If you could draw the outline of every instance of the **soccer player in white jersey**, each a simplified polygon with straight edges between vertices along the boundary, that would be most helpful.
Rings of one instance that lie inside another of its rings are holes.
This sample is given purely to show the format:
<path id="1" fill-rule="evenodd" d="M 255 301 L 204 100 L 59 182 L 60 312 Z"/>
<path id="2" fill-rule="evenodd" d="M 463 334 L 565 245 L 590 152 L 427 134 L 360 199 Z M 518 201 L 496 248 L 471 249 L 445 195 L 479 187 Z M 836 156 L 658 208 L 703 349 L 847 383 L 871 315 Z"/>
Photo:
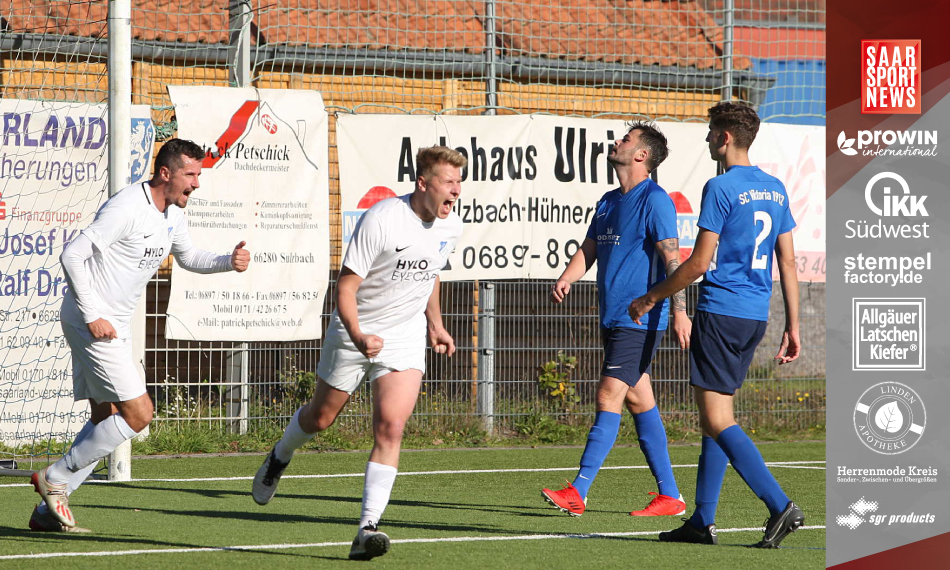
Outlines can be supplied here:
<path id="1" fill-rule="evenodd" d="M 454 340 L 444 328 L 441 317 L 439 276 L 462 233 L 462 221 L 452 209 L 461 192 L 461 170 L 467 162 L 465 157 L 452 149 L 436 146 L 419 150 L 416 160 L 416 185 L 413 193 L 380 201 L 363 214 L 349 243 L 337 286 L 337 307 L 326 332 L 317 373 L 318 381 L 312 400 L 296 412 L 285 431 L 254 477 L 252 493 L 257 504 L 265 505 L 273 498 L 280 478 L 297 449 L 331 425 L 364 379 L 373 383 L 373 426 L 374 444 L 366 467 L 361 516 L 349 558 L 366 561 L 389 551 L 389 537 L 376 528 L 389 501 L 397 470 L 403 431 L 416 402 L 425 368 L 425 336 L 436 353 L 451 356 L 455 350 Z"/>
<path id="2" fill-rule="evenodd" d="M 149 280 L 170 252 L 182 268 L 200 273 L 246 270 L 251 257 L 242 240 L 231 253 L 219 255 L 194 247 L 183 211 L 192 192 L 198 189 L 204 150 L 192 141 L 173 139 L 165 143 L 155 158 L 153 179 L 124 188 L 100 207 L 93 222 L 64 249 L 61 260 L 69 285 L 61 310 L 62 327 L 72 355 L 75 400 L 89 399 L 91 419 L 78 433 L 67 453 L 60 460 L 31 476 L 33 484 L 43 500 L 31 516 L 30 527 L 37 531 L 77 531 L 67 497 L 80 486 L 99 461 L 148 426 L 153 416 L 153 407 L 131 351 L 130 319 Z"/>

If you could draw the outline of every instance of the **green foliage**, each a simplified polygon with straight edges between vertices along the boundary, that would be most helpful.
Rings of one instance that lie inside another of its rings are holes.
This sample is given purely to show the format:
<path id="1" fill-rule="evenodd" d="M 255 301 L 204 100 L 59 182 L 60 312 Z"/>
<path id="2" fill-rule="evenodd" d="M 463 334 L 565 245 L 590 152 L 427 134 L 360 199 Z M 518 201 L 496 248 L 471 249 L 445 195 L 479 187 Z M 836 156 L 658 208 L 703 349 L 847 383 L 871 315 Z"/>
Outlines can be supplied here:
<path id="1" fill-rule="evenodd" d="M 572 379 L 573 374 L 577 366 L 578 359 L 573 356 L 568 356 L 562 351 L 558 351 L 555 360 L 542 364 L 539 368 L 538 381 L 542 389 L 546 391 L 548 396 L 560 404 L 566 410 L 570 410 L 582 400 L 576 393 L 576 388 Z"/>
<path id="2" fill-rule="evenodd" d="M 313 395 L 316 384 L 316 376 L 314 372 L 298 368 L 295 358 L 291 357 L 289 360 L 289 364 L 285 370 L 281 370 L 278 376 L 279 382 L 287 387 L 287 395 L 290 401 L 285 400 L 284 404 L 288 404 L 295 409 L 309 402 Z"/>
<path id="3" fill-rule="evenodd" d="M 516 433 L 525 440 L 544 444 L 580 444 L 586 436 L 586 432 L 582 434 L 580 427 L 559 421 L 551 414 L 538 410 L 534 410 L 518 418 L 514 426 Z"/>

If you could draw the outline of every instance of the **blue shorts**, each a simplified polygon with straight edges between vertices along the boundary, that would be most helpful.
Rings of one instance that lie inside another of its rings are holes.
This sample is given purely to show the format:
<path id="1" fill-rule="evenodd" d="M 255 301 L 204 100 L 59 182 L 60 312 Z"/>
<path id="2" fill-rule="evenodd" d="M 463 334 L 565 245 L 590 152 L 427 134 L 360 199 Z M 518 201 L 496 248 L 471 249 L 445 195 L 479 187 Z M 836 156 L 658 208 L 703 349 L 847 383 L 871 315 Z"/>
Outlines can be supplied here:
<path id="1" fill-rule="evenodd" d="M 742 385 L 756 349 L 763 337 L 767 326 L 767 322 L 727 316 L 697 310 L 692 322 L 692 330 L 690 342 L 690 384 L 712 391 L 733 395 Z"/>
<path id="2" fill-rule="evenodd" d="M 605 353 L 601 371 L 601 375 L 617 378 L 632 387 L 636 385 L 642 375 L 650 373 L 653 356 L 665 332 L 663 331 L 622 328 L 606 329 L 602 328 L 601 335 Z"/>

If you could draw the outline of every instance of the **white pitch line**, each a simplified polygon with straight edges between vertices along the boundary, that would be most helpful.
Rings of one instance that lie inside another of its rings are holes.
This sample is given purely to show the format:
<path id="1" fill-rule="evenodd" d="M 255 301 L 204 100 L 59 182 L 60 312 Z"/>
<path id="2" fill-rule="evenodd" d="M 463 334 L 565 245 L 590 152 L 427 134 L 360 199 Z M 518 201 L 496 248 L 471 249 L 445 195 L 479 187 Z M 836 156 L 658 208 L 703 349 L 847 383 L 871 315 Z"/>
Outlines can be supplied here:
<path id="1" fill-rule="evenodd" d="M 347 542 L 332 542 L 292 544 L 249 545 L 233 546 L 157 549 L 145 549 L 118 551 L 38 553 L 0 556 L 0 560 L 33 559 L 71 557 L 87 557 L 124 556 L 146 554 L 166 554 L 216 552 L 274 550 L 349 546 L 351 542 Z M 657 534 L 661 531 L 636 531 L 632 532 L 573 534 L 469 537 L 459 537 L 400 539 L 391 540 L 393 544 L 407 544 L 512 541 L 562 539 L 587 539 L 621 537 L 652 536 Z M 748 528 L 717 529 L 717 533 L 751 532 L 762 531 L 763 527 L 752 527 Z M 823 524 L 813 526 L 803 526 L 798 530 L 822 530 L 826 528 Z"/>
<path id="2" fill-rule="evenodd" d="M 559 468 L 524 468 L 469 470 L 451 470 L 400 472 L 400 476 L 474 474 L 509 473 L 522 473 L 576 471 L 578 467 L 561 467 Z M 212 482 L 252 480 L 254 476 L 241 476 L 237 477 L 176 478 L 149 478 L 133 479 L 124 483 L 153 482 Z M 325 474 L 284 475 L 281 480 L 296 479 L 319 479 L 363 477 L 366 473 Z M 806 461 L 770 462 L 765 463 L 770 467 L 803 468 L 824 470 L 826 467 L 804 467 L 810 464 L 824 464 L 826 461 Z M 601 467 L 602 470 L 650 469 L 645 464 L 634 466 L 613 466 Z M 699 464 L 682 464 L 671 466 L 675 468 L 696 468 Z M 2 484 L 0 487 L 16 487 L 33 486 L 30 484 Z M 86 483 L 113 483 L 105 480 L 91 480 Z"/>

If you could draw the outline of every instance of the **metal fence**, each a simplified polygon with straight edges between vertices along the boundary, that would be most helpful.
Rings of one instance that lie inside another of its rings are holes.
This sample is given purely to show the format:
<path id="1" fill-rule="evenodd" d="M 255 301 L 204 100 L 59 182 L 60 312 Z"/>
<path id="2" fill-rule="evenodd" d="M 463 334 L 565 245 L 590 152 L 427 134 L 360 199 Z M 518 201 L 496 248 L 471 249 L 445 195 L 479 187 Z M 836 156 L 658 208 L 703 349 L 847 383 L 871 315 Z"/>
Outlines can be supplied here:
<path id="1" fill-rule="evenodd" d="M 591 282 L 577 282 L 565 303 L 556 307 L 547 300 L 551 281 L 520 280 L 516 281 L 463 281 L 442 284 L 443 319 L 456 342 L 457 352 L 451 359 L 428 351 L 426 379 L 412 422 L 418 429 L 472 429 L 499 435 L 530 434 L 540 415 L 574 424 L 592 413 L 602 356 L 596 285 Z M 150 285 L 148 323 L 151 341 L 146 356 L 150 392 L 156 404 L 158 422 L 200 421 L 239 433 L 265 425 L 282 424 L 311 396 L 321 342 L 273 343 L 212 343 L 161 340 L 165 315 L 161 292 L 169 288 L 168 280 L 160 277 Z M 778 351 L 783 325 L 781 290 L 775 291 L 771 324 L 749 373 L 746 388 L 737 394 L 736 411 L 747 425 L 796 430 L 824 425 L 824 284 L 804 283 L 801 290 L 803 358 L 786 369 L 777 368 L 771 357 Z M 693 431 L 698 427 L 690 389 L 688 357 L 668 334 L 663 340 L 653 363 L 654 393 L 669 426 Z M 369 388 L 364 385 L 354 396 L 338 421 L 350 429 L 369 429 L 371 413 Z M 573 366 L 558 365 L 578 400 L 550 396 L 539 381 L 545 364 L 556 366 L 560 357 L 577 359 Z M 690 286 L 687 297 L 690 315 L 695 304 L 696 287 Z M 329 296 L 323 320 L 330 318 Z"/>
<path id="2" fill-rule="evenodd" d="M 271 2 L 144 0 L 132 7 L 133 103 L 150 105 L 161 141 L 173 136 L 177 127 L 166 85 L 229 85 L 320 90 L 331 113 L 476 114 L 533 113 L 704 122 L 707 107 L 726 96 L 757 104 L 765 120 L 818 124 L 824 123 L 824 0 L 711 0 L 674 2 L 586 0 L 485 1 L 277 0 Z M 533 281 L 443 283 L 443 312 L 460 350 L 451 360 L 429 355 L 427 380 L 413 421 L 436 429 L 457 420 L 505 434 L 530 428 L 531 419 L 543 413 L 568 420 L 590 414 L 600 355 L 595 286 L 578 283 L 566 305 L 555 309 L 545 301 L 550 283 Z M 308 392 L 319 357 L 320 342 L 275 343 L 183 342 L 163 338 L 170 272 L 166 267 L 148 287 L 146 370 L 160 425 L 196 420 L 224 429 L 246 431 L 263 422 L 284 423 Z M 1 96 L 59 101 L 106 102 L 106 0 L 0 0 Z M 824 284 L 807 284 L 802 287 L 805 359 L 779 371 L 769 363 L 777 343 L 774 322 L 749 375 L 753 380 L 737 399 L 737 408 L 754 422 L 803 427 L 824 423 Z M 655 391 L 669 422 L 694 426 L 686 358 L 666 339 L 657 357 Z M 557 361 L 559 352 L 578 361 L 571 373 L 580 402 L 571 406 L 556 402 L 538 387 L 539 365 Z M 359 427 L 367 422 L 370 400 L 364 391 L 356 393 L 341 422 Z M 331 215 L 339 211 L 339 179 L 335 142 L 335 118 L 330 117 Z M 341 257 L 339 225 L 331 228 L 333 266 Z"/>

